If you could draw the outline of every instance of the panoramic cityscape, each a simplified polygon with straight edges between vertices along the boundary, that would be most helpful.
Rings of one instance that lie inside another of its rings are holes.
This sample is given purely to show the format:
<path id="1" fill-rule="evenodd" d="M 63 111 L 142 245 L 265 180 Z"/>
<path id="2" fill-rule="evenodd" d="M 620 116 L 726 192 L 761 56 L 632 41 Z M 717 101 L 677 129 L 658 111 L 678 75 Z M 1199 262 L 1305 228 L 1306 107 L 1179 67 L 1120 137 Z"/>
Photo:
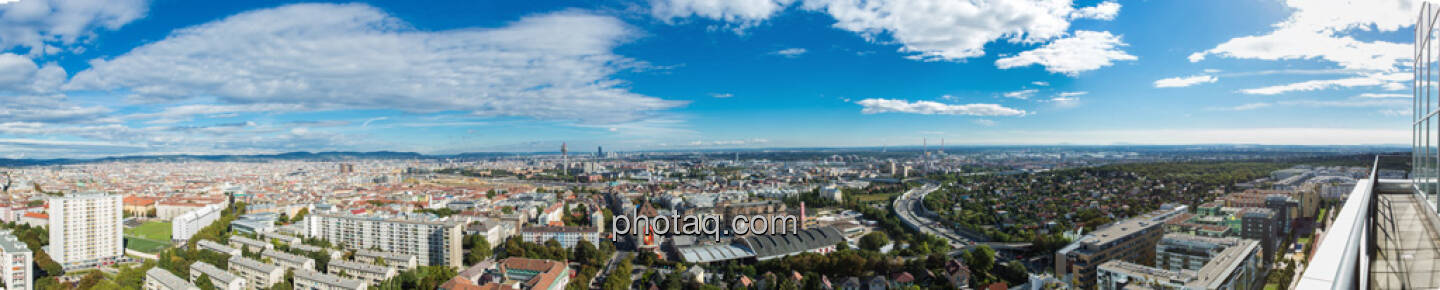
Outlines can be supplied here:
<path id="1" fill-rule="evenodd" d="M 1440 69 L 1437 65 L 1440 5 L 1420 0 L 1245 0 L 1227 1 L 957 0 L 288 1 L 0 0 L 0 262 L 0 289 L 259 290 L 480 289 L 1440 289 Z"/>

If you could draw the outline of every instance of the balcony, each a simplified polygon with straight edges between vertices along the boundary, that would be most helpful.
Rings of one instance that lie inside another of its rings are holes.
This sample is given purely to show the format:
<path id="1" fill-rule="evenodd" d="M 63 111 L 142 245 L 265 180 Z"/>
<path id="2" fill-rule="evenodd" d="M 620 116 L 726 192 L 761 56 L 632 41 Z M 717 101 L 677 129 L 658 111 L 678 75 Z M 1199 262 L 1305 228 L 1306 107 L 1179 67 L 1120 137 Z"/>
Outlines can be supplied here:
<path id="1" fill-rule="evenodd" d="M 1417 183 L 1415 179 L 1382 179 L 1378 174 L 1381 169 L 1410 170 L 1410 156 L 1377 156 L 1367 179 L 1359 181 L 1345 201 L 1325 235 L 1316 246 L 1316 256 L 1309 263 L 1295 289 L 1440 289 L 1440 268 L 1435 267 L 1440 256 L 1440 223 L 1435 204 L 1426 201 L 1435 194 L 1427 195 L 1422 188 L 1434 188 L 1429 184 Z"/>

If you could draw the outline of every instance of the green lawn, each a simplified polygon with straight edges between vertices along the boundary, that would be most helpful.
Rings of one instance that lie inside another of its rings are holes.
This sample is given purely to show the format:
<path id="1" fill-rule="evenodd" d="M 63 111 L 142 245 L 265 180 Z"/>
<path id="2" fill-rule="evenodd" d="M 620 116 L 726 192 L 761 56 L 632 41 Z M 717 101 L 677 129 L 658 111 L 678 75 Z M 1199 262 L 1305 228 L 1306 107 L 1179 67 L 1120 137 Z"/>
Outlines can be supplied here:
<path id="1" fill-rule="evenodd" d="M 155 253 L 164 248 L 170 245 L 172 225 L 170 222 L 148 222 L 137 227 L 125 229 L 126 243 L 126 248 L 148 253 Z"/>

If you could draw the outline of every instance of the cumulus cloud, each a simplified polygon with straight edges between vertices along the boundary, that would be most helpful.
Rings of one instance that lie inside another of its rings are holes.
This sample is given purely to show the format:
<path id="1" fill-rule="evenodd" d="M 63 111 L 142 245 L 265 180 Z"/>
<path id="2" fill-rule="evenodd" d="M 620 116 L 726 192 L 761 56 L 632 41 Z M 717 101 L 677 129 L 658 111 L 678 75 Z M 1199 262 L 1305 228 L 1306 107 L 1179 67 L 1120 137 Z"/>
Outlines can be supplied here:
<path id="1" fill-rule="evenodd" d="M 56 92 L 65 79 L 67 75 L 64 69 L 53 63 L 46 64 L 42 66 L 38 65 L 29 58 L 20 55 L 9 53 L 0 53 L 0 92 L 5 92 L 27 94 L 47 94 Z"/>
<path id="2" fill-rule="evenodd" d="M 1031 82 L 1032 85 L 1041 86 L 1047 86 L 1051 85 L 1047 82 L 1041 81 L 1035 81 Z"/>
<path id="3" fill-rule="evenodd" d="M 760 23 L 781 11 L 791 4 L 794 0 L 650 0 L 650 14 L 654 17 L 669 22 L 679 18 L 695 16 L 723 21 L 738 24 L 740 30 Z"/>
<path id="4" fill-rule="evenodd" d="M 1078 31 L 1072 36 L 1058 39 L 1041 47 L 1011 56 L 998 59 L 995 64 L 998 68 L 1007 69 L 1032 65 L 1042 65 L 1048 72 L 1059 73 L 1074 76 L 1081 72 L 1089 71 L 1112 65 L 1115 61 L 1133 61 L 1139 59 L 1123 51 L 1119 48 L 1127 45 L 1119 37 L 1106 31 Z"/>
<path id="5" fill-rule="evenodd" d="M 1065 35 L 1069 28 L 1071 20 L 1083 18 L 1112 19 L 1121 6 L 1114 2 L 1106 2 L 1093 7 L 1076 8 L 1070 0 L 1046 1 L 1013 0 L 965 1 L 933 0 L 883 0 L 861 1 L 831 0 L 809 0 L 802 3 L 805 9 L 824 12 L 836 19 L 836 28 L 858 33 L 873 42 L 902 44 L 900 51 L 909 54 L 908 58 L 931 61 L 955 61 L 984 55 L 984 44 L 999 40 L 1015 43 L 1042 43 Z M 881 38 L 888 35 L 892 42 Z"/>
<path id="6" fill-rule="evenodd" d="M 929 101 L 909 101 L 897 99 L 889 99 L 871 98 L 855 102 L 863 107 L 861 112 L 865 114 L 894 113 L 904 113 L 930 115 L 960 115 L 983 116 L 1025 116 L 1027 111 L 1005 107 L 997 104 L 973 104 L 955 105 Z"/>
<path id="7" fill-rule="evenodd" d="M 1265 34 L 1233 38 L 1208 50 L 1197 52 L 1188 57 L 1191 62 L 1203 61 L 1208 55 L 1242 59 L 1277 60 L 1302 59 L 1318 59 L 1328 61 L 1348 69 L 1391 71 L 1398 69 L 1404 59 L 1411 58 L 1411 45 L 1377 40 L 1373 41 L 1357 40 L 1348 32 L 1377 30 L 1383 32 L 1395 31 L 1412 25 L 1420 0 L 1351 1 L 1347 0 L 1288 0 L 1284 3 L 1291 8 L 1292 14 L 1284 20 L 1274 25 L 1275 29 Z"/>
<path id="8" fill-rule="evenodd" d="M 96 29 L 115 30 L 146 15 L 148 8 L 148 1 L 144 0 L 27 0 L 10 3 L 0 2 L 0 52 L 19 47 L 28 48 L 28 54 L 34 56 L 58 53 L 63 50 L 62 46 L 70 46 L 92 38 Z"/>
<path id="9" fill-rule="evenodd" d="M 579 11 L 566 11 L 527 17 L 499 28 L 420 31 L 378 9 L 364 4 L 297 4 L 242 13 L 202 25 L 181 29 L 162 39 L 113 58 L 91 60 L 91 68 L 77 73 L 65 87 L 74 90 L 123 90 L 137 94 L 133 101 L 152 103 L 174 103 L 202 96 L 233 104 L 270 104 L 303 106 L 307 110 L 350 109 L 394 109 L 412 112 L 462 111 L 478 116 L 513 116 L 549 120 L 609 123 L 632 121 L 684 103 L 631 93 L 613 74 L 642 63 L 614 54 L 613 48 L 635 37 L 638 32 L 618 19 Z"/>
<path id="10" fill-rule="evenodd" d="M 1204 83 L 1214 83 L 1219 79 L 1214 76 L 1208 75 L 1192 75 L 1194 76 L 1182 77 L 1175 77 L 1162 79 L 1154 81 L 1154 87 L 1159 88 L 1166 88 L 1187 87 Z"/>
<path id="11" fill-rule="evenodd" d="M 1072 96 L 1062 96 L 1064 95 L 1055 97 L 1045 101 L 1058 108 L 1072 108 L 1078 106 L 1080 103 L 1080 99 Z"/>
<path id="12" fill-rule="evenodd" d="M 1241 90 L 1240 92 L 1247 94 L 1264 95 L 1275 95 L 1289 92 L 1304 91 L 1310 91 L 1344 87 L 1382 86 L 1388 83 L 1392 83 L 1402 81 L 1413 76 L 1408 73 L 1379 73 L 1363 76 L 1338 79 L 1320 80 L 1315 80 L 1272 86 Z"/>

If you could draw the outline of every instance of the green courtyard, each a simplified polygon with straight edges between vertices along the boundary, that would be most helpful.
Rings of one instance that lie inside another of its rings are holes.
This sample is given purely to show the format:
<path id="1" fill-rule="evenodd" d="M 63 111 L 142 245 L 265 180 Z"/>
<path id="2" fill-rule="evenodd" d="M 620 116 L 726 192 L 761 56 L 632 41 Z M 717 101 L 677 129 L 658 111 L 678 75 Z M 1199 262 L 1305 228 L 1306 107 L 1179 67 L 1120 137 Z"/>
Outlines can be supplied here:
<path id="1" fill-rule="evenodd" d="M 126 248 L 148 253 L 156 253 L 171 244 L 172 226 L 171 222 L 148 222 L 139 226 L 125 229 Z"/>

